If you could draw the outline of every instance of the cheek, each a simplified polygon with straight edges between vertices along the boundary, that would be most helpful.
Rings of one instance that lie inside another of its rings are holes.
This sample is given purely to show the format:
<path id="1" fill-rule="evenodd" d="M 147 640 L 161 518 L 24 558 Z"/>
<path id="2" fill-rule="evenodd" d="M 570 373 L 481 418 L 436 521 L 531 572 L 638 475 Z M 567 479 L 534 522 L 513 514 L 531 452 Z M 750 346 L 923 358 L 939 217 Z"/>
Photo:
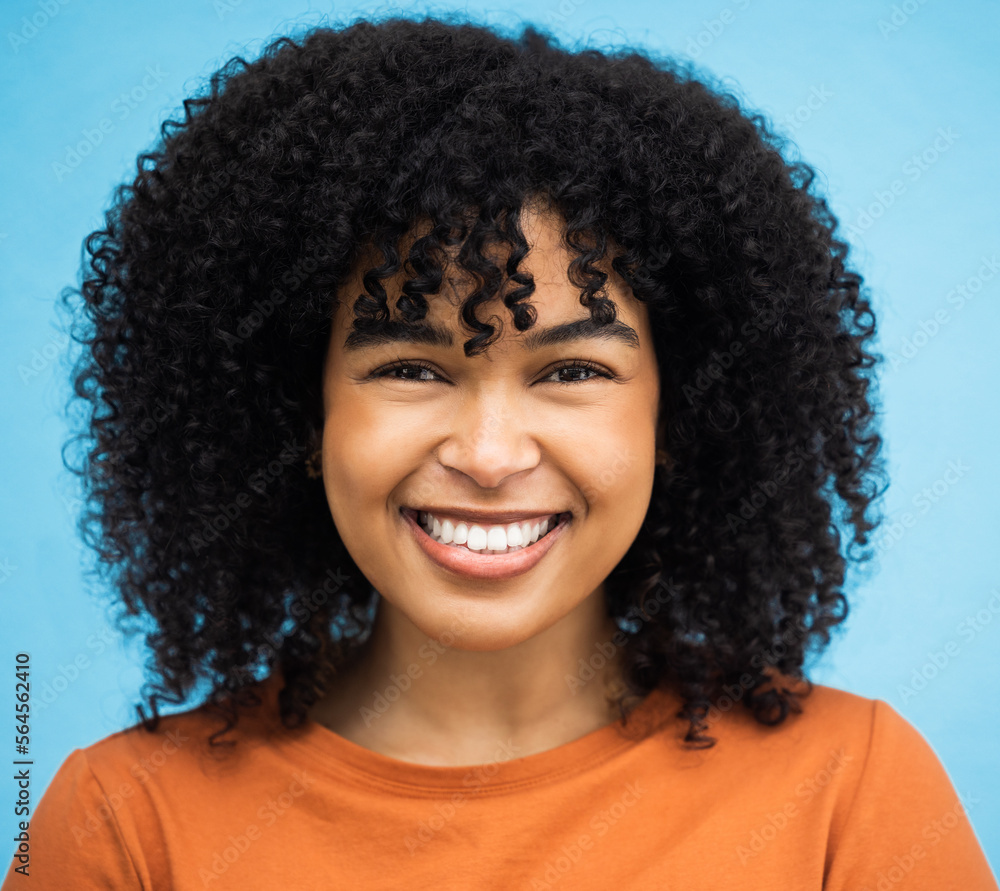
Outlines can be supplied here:
<path id="1" fill-rule="evenodd" d="M 323 475 L 327 496 L 335 522 L 341 526 L 347 517 L 370 510 L 375 503 L 384 503 L 386 486 L 393 471 L 391 460 L 398 452 L 387 446 L 379 419 L 356 401 L 352 403 L 346 399 L 339 400 L 339 409 L 328 413 L 324 424 L 323 445 Z"/>
<path id="2" fill-rule="evenodd" d="M 373 406 L 347 392 L 335 393 L 331 403 L 339 407 L 326 413 L 323 440 L 323 474 L 327 497 L 337 527 L 346 527 L 345 542 L 350 536 L 350 518 L 365 514 L 369 520 L 375 520 L 375 514 L 384 514 L 391 497 L 413 472 L 419 461 L 426 438 L 426 417 L 420 425 L 420 416 L 410 417 L 399 407 Z M 407 493 L 413 500 L 432 499 L 436 488 L 425 481 L 426 492 L 408 484 Z"/>
<path id="3" fill-rule="evenodd" d="M 640 457 L 638 450 L 625 446 L 607 456 L 602 469 L 596 468 L 590 483 L 590 489 L 584 493 L 588 504 L 589 515 L 593 522 L 589 524 L 588 532 L 600 536 L 601 546 L 622 556 L 639 533 L 649 507 L 654 477 L 651 457 Z"/>
<path id="4" fill-rule="evenodd" d="M 580 452 L 575 478 L 579 480 L 589 522 L 583 524 L 583 531 L 594 548 L 621 558 L 639 533 L 648 510 L 653 488 L 655 471 L 655 416 L 648 416 L 644 406 L 636 405 L 633 412 L 621 412 L 614 418 L 592 428 Z"/>
<path id="5" fill-rule="evenodd" d="M 625 417 L 618 417 L 591 429 L 590 435 L 580 444 L 578 478 L 583 481 L 582 492 L 591 509 L 614 510 L 641 503 L 647 503 L 653 479 L 654 439 L 652 430 L 630 421 Z"/>

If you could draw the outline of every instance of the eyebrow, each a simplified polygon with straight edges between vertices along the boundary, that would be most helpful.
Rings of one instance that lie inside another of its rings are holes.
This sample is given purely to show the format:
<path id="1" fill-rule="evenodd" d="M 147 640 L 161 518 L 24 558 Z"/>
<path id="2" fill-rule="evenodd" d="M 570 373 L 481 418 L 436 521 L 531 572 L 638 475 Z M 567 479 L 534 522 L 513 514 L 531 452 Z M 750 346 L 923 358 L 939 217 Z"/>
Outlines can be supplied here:
<path id="1" fill-rule="evenodd" d="M 621 342 L 633 349 L 639 349 L 639 339 L 635 329 L 619 320 L 603 325 L 590 318 L 586 318 L 546 328 L 528 331 L 522 340 L 523 347 L 529 351 L 535 351 L 548 347 L 583 340 L 609 340 Z M 376 331 L 350 331 L 344 344 L 345 351 L 357 351 L 382 345 L 404 343 L 440 347 L 452 347 L 454 343 L 450 330 L 428 323 L 405 324 L 397 320 L 388 320 Z"/>

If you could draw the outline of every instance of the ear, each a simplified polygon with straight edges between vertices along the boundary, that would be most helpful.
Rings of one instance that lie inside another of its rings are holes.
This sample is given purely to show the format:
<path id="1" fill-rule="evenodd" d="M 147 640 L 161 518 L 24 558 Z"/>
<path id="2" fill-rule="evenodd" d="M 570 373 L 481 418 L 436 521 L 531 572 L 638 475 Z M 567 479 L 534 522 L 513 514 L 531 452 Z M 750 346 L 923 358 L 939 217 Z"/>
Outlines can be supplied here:
<path id="1" fill-rule="evenodd" d="M 314 480 L 322 477 L 322 428 L 310 423 L 306 435 L 304 464 L 307 476 Z"/>
<path id="2" fill-rule="evenodd" d="M 666 466 L 669 469 L 673 467 L 674 463 L 673 457 L 666 448 L 667 436 L 667 416 L 661 405 L 661 407 L 656 427 L 656 438 L 655 442 L 656 456 L 656 463 Z"/>
<path id="3" fill-rule="evenodd" d="M 317 450 L 322 448 L 323 432 L 323 426 L 308 422 L 306 438 L 306 454 L 310 455 Z"/>

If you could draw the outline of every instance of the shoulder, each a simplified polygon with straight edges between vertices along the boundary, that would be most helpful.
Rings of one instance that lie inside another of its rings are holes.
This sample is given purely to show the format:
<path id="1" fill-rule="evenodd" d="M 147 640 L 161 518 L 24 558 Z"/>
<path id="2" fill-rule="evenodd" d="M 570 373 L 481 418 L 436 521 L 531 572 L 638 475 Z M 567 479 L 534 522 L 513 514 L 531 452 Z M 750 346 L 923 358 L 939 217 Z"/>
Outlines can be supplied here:
<path id="1" fill-rule="evenodd" d="M 752 739 L 778 747 L 803 747 L 822 746 L 833 741 L 866 751 L 875 738 L 891 738 L 898 743 L 912 745 L 924 740 L 912 724 L 884 700 L 868 697 L 824 684 L 813 684 L 809 690 L 804 683 L 785 683 L 785 687 L 793 693 L 794 697 L 786 715 L 780 722 L 770 724 L 759 721 L 741 699 L 746 697 L 735 686 L 713 703 L 708 714 L 709 733 L 720 738 L 748 742 Z"/>
<path id="2" fill-rule="evenodd" d="M 743 806 L 760 816 L 757 839 L 747 836 L 748 857 L 754 854 L 754 844 L 789 825 L 812 820 L 825 839 L 827 861 L 824 888 L 845 889 L 876 885 L 881 867 L 896 880 L 918 865 L 928 887 L 944 887 L 954 874 L 969 879 L 962 887 L 995 887 L 968 815 L 979 799 L 954 785 L 943 763 L 925 736 L 888 702 L 819 684 L 799 699 L 801 710 L 773 727 L 759 723 L 745 706 L 720 714 L 707 731 L 717 739 L 717 754 L 706 755 L 705 762 L 715 759 L 721 773 L 735 788 Z"/>
<path id="3" fill-rule="evenodd" d="M 722 693 L 711 699 L 703 718 L 702 734 L 715 739 L 717 744 L 707 751 L 717 749 L 721 752 L 736 749 L 746 754 L 748 745 L 755 749 L 772 750 L 809 747 L 837 740 L 855 747 L 865 747 L 871 739 L 876 723 L 887 723 L 895 727 L 907 723 L 888 703 L 833 687 L 814 683 L 810 688 L 804 683 L 785 678 L 779 684 L 789 694 L 787 712 L 780 721 L 773 713 L 768 722 L 758 720 L 749 705 L 749 687 L 738 684 L 724 685 Z M 637 713 L 655 714 L 657 727 L 670 727 L 672 732 L 684 735 L 690 723 L 679 713 L 684 700 L 672 687 L 656 689 L 646 708 L 637 709 Z"/>
<path id="4" fill-rule="evenodd" d="M 242 783 L 266 757 L 272 737 L 280 732 L 274 683 L 256 686 L 261 705 L 241 711 L 236 726 L 222 737 L 234 746 L 211 745 L 211 737 L 226 727 L 221 713 L 204 705 L 161 718 L 153 731 L 138 723 L 69 754 L 48 786 L 30 819 L 32 873 L 29 880 L 36 889 L 81 887 L 148 888 L 169 884 L 168 839 L 178 826 L 223 805 L 227 797 L 219 794 L 219 779 L 226 776 Z M 12 863 L 11 887 L 21 887 L 14 872 Z"/>
<path id="5" fill-rule="evenodd" d="M 116 791 L 121 795 L 133 793 L 145 786 L 189 782 L 247 768 L 255 759 L 255 754 L 282 730 L 277 712 L 275 682 L 269 681 L 253 687 L 260 699 L 260 705 L 241 709 L 236 723 L 227 730 L 227 720 L 219 710 L 203 705 L 160 717 L 152 729 L 137 724 L 112 734 L 73 753 L 87 768 L 109 796 Z"/>
<path id="6" fill-rule="evenodd" d="M 923 813 L 961 806 L 939 757 L 921 733 L 887 702 L 822 684 L 780 684 L 796 693 L 797 708 L 790 709 L 783 720 L 770 724 L 759 721 L 735 688 L 714 701 L 708 713 L 703 735 L 716 740 L 710 747 L 676 749 L 689 724 L 678 717 L 671 726 L 670 753 L 663 752 L 674 763 L 696 770 L 703 781 L 715 783 L 728 795 L 736 795 L 745 806 L 755 809 L 763 803 L 798 815 L 804 809 L 815 815 L 821 811 L 834 834 L 860 813 L 879 814 L 908 802 Z M 680 698 L 670 697 L 663 702 L 672 708 L 680 705 Z"/>
<path id="7" fill-rule="evenodd" d="M 879 776 L 889 778 L 909 773 L 944 773 L 940 761 L 929 743 L 913 724 L 886 701 L 868 697 L 830 686 L 815 683 L 809 691 L 804 684 L 793 686 L 797 703 L 779 723 L 771 725 L 760 722 L 745 705 L 729 705 L 723 698 L 710 710 L 707 733 L 716 738 L 721 758 L 746 757 L 747 751 L 754 751 L 758 765 L 773 762 L 801 777 L 804 788 L 813 788 L 837 775 L 842 781 L 841 796 L 852 798 L 862 780 L 871 784 Z"/>

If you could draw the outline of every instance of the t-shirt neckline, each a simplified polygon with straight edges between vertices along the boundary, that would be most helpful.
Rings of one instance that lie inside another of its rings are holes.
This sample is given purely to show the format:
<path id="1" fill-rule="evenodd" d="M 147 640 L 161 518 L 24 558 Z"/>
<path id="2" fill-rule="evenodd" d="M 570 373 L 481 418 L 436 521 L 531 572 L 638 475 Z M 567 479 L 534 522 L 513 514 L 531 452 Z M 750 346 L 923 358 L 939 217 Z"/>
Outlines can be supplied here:
<path id="1" fill-rule="evenodd" d="M 660 688 L 652 691 L 630 713 L 625 724 L 619 719 L 551 749 L 520 757 L 505 741 L 498 741 L 496 759 L 484 764 L 456 766 L 429 765 L 406 761 L 371 750 L 346 738 L 315 720 L 307 718 L 300 727 L 282 732 L 282 744 L 309 760 L 309 768 L 321 774 L 412 797 L 433 797 L 448 793 L 496 795 L 555 782 L 599 765 L 642 740 L 653 730 L 670 697 L 666 691 Z M 263 698 L 277 715 L 277 693 L 282 681 L 273 676 L 264 683 Z"/>

